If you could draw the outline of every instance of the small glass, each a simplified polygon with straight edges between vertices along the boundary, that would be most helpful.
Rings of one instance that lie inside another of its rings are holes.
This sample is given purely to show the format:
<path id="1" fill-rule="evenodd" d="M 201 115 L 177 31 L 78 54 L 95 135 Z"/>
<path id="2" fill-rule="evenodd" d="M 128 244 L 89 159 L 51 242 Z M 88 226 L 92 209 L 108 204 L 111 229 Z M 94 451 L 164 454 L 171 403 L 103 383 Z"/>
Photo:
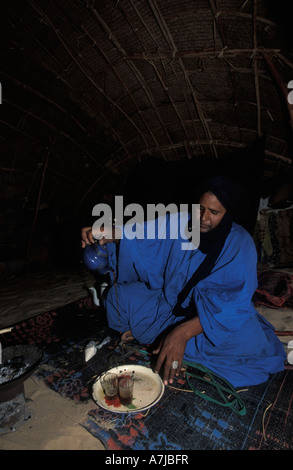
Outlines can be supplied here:
<path id="1" fill-rule="evenodd" d="M 114 373 L 107 373 L 103 376 L 102 381 L 102 385 L 105 395 L 108 400 L 114 400 L 118 395 L 118 375 Z"/>
<path id="2" fill-rule="evenodd" d="M 134 383 L 133 379 L 129 376 L 125 376 L 120 378 L 119 379 L 119 397 L 121 404 L 126 405 L 126 406 L 131 404 L 132 403 L 133 395 L 133 389 Z"/>

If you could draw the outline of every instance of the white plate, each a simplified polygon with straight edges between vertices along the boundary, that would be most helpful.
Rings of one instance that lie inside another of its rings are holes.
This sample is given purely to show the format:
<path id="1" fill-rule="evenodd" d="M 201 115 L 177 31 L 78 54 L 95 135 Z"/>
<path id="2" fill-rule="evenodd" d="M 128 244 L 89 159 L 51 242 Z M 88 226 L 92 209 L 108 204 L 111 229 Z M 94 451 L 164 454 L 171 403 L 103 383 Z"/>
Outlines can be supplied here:
<path id="1" fill-rule="evenodd" d="M 104 409 L 117 413 L 134 413 L 148 409 L 157 403 L 164 393 L 164 385 L 159 375 L 154 373 L 150 368 L 144 366 L 131 364 L 133 365 L 123 365 L 119 367 L 114 367 L 102 374 L 93 384 L 92 393 L 94 401 Z M 116 373 L 119 376 L 126 375 L 130 375 L 134 381 L 133 399 L 131 405 L 125 406 L 120 403 L 119 398 L 113 402 L 115 404 L 108 404 L 106 401 L 104 392 L 102 387 L 101 380 L 103 375 L 108 372 Z"/>

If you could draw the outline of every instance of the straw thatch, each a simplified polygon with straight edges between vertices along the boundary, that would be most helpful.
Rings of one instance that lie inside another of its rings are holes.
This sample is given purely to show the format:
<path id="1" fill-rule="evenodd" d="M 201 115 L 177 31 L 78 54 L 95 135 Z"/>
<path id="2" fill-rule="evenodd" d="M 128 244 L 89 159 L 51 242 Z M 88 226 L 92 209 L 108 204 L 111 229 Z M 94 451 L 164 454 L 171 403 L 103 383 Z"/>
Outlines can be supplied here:
<path id="1" fill-rule="evenodd" d="M 290 41 L 289 14 L 280 2 L 260 0 L 14 0 L 1 3 L 1 76 L 2 94 L 1 117 L 1 201 L 22 200 L 22 207 L 32 210 L 31 229 L 42 207 L 47 206 L 60 211 L 80 214 L 107 194 L 121 191 L 127 177 L 145 157 L 150 155 L 160 162 L 196 162 L 197 156 L 205 155 L 217 160 L 233 155 L 265 136 L 264 178 L 271 178 L 278 174 L 291 172 L 293 111 L 288 99 L 288 84 L 293 77 L 292 45 Z"/>

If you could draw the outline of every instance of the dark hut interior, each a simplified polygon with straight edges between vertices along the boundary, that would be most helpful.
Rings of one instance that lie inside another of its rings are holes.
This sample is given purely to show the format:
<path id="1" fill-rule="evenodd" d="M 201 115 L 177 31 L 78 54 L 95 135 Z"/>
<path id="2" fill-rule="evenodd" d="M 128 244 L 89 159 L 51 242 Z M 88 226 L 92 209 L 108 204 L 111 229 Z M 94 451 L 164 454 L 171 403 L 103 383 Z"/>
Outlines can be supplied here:
<path id="1" fill-rule="evenodd" d="M 257 246 L 259 269 L 278 269 L 292 276 L 293 254 L 292 238 L 293 226 L 292 156 L 293 152 L 293 43 L 289 11 L 275 0 L 13 0 L 0 3 L 1 40 L 0 87 L 1 135 L 0 173 L 0 280 L 5 293 L 0 304 L 4 309 L 10 301 L 6 291 L 26 280 L 33 291 L 35 283 L 45 297 L 49 281 L 44 273 L 52 273 L 56 281 L 59 272 L 76 273 L 81 271 L 80 229 L 94 222 L 92 211 L 94 205 L 103 202 L 112 205 L 116 195 L 123 195 L 125 203 L 190 203 L 196 187 L 206 177 L 220 173 L 242 183 L 247 190 L 249 210 L 243 224 L 253 237 Z M 8 326 L 23 316 L 30 317 L 35 310 L 28 309 L 0 319 L 0 326 Z M 293 309 L 292 296 L 287 305 Z M 292 320 L 292 315 L 286 311 L 287 319 Z M 260 214 L 261 203 L 266 210 Z M 70 296 L 75 287 L 70 285 Z"/>
<path id="2" fill-rule="evenodd" d="M 119 194 L 132 202 L 184 202 L 190 199 L 190 193 L 197 181 L 220 169 L 246 184 L 254 202 L 248 229 L 253 232 L 258 198 L 274 191 L 274 185 L 292 176 L 292 133 L 293 117 L 288 85 L 292 77 L 292 38 L 287 11 L 279 9 L 276 1 L 257 0 L 138 1 L 15 1 L 1 3 L 1 84 L 2 88 L 1 121 L 1 278 L 16 270 L 31 269 L 38 264 L 73 265 L 79 261 L 78 249 L 81 225 L 92 222 L 91 213 L 93 205 Z"/>

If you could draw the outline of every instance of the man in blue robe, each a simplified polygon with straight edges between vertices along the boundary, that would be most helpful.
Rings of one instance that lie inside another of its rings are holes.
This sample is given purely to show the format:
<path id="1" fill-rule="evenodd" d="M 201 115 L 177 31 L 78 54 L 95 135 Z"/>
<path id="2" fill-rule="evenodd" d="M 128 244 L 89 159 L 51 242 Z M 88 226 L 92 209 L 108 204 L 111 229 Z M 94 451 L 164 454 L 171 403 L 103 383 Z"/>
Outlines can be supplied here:
<path id="1" fill-rule="evenodd" d="M 174 224 L 174 214 L 143 224 L 139 228 L 144 236 L 132 239 L 126 227 L 121 228 L 123 233 L 118 242 L 113 229 L 113 238 L 102 238 L 99 243 L 108 243 L 109 265 L 116 274 L 117 282 L 108 292 L 105 304 L 109 326 L 121 333 L 124 340 L 134 338 L 144 344 L 151 344 L 161 337 L 160 343 L 153 352 L 158 354 L 154 372 L 159 372 L 163 367 L 163 379 L 165 384 L 173 382 L 174 375 L 179 373 L 183 360 L 202 365 L 229 381 L 234 387 L 254 385 L 267 381 L 269 374 L 284 370 L 285 351 L 272 326 L 255 309 L 252 303 L 252 297 L 257 286 L 257 258 L 254 242 L 246 230 L 234 221 L 240 208 L 239 188 L 230 181 L 219 176 L 210 180 L 203 186 L 199 200 L 200 208 L 200 246 L 195 250 L 182 250 L 183 238 L 170 239 L 147 238 L 146 234 L 159 225 L 164 224 L 167 235 Z M 94 241 L 90 227 L 85 227 L 82 232 L 83 246 Z M 119 242 L 119 254 L 117 248 Z"/>

